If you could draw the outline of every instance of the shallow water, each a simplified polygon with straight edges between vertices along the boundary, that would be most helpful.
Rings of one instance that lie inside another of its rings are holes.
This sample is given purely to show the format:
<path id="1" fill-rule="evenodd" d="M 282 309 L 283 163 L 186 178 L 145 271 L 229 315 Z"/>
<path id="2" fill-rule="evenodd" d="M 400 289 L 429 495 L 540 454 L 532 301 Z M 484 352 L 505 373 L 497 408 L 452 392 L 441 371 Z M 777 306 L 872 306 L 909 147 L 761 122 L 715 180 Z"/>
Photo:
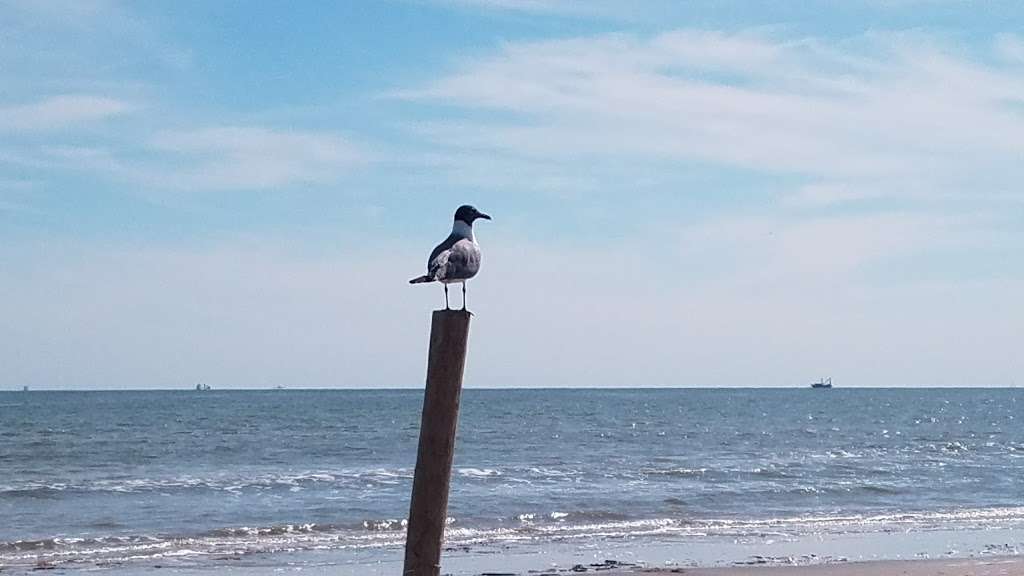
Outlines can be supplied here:
<path id="1" fill-rule="evenodd" d="M 800 538 L 807 536 L 961 529 L 1021 528 L 1024 522 L 1024 390 L 931 389 L 675 390 L 467 390 L 464 394 L 451 499 L 448 544 L 457 550 L 481 552 L 615 542 L 695 542 L 701 539 Z M 226 556 L 285 553 L 298 564 L 327 554 L 371 562 L 392 557 L 402 544 L 422 398 L 421 391 L 278 391 L 0 393 L 0 566 L 30 566 L 41 560 L 79 567 L 129 562 L 145 566 L 172 558 L 198 562 Z"/>

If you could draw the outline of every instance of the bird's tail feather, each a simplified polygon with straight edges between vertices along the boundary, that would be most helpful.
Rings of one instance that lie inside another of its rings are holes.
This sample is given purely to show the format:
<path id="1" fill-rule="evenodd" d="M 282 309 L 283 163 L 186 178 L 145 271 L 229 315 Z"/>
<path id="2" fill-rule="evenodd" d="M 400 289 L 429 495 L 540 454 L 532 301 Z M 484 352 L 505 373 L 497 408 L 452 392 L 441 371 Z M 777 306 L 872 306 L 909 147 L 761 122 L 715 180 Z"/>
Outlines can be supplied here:
<path id="1" fill-rule="evenodd" d="M 433 282 L 435 280 L 433 278 L 427 275 L 425 275 L 412 279 L 409 282 L 410 284 L 425 283 Z"/>

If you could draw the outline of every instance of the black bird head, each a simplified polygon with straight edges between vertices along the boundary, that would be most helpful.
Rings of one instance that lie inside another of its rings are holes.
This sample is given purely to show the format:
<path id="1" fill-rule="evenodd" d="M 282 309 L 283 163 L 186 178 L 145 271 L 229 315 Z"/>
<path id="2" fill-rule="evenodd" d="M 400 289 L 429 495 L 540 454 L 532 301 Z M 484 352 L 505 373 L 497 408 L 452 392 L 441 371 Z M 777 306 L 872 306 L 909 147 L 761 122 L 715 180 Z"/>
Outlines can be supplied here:
<path id="1" fill-rule="evenodd" d="M 461 205 L 454 214 L 454 220 L 459 221 L 460 220 L 471 226 L 476 219 L 484 219 L 491 220 L 490 216 L 479 211 L 474 207 L 470 205 Z"/>

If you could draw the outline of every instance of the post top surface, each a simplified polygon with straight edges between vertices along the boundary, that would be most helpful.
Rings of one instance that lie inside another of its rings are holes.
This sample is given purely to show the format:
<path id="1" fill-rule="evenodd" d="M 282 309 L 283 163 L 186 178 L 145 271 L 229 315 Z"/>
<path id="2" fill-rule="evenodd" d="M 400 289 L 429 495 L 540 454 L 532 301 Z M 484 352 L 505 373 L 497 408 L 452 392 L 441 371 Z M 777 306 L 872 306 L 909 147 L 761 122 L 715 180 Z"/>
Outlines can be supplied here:
<path id="1" fill-rule="evenodd" d="M 469 318 L 473 316 L 472 312 L 467 310 L 455 309 L 441 309 L 432 311 L 435 317 L 456 318 Z"/>

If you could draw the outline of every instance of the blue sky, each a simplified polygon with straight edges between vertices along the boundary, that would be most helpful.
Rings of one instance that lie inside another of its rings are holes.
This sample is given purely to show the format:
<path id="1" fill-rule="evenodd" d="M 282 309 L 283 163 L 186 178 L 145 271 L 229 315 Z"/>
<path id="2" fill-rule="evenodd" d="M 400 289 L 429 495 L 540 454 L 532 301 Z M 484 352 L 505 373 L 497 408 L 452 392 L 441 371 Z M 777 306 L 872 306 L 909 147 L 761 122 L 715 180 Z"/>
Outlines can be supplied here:
<path id="1" fill-rule="evenodd" d="M 478 226 L 486 263 L 469 291 L 475 319 L 469 386 L 795 386 L 827 374 L 849 386 L 1020 384 L 1024 230 L 1024 13 L 1017 3 L 928 0 L 856 0 L 848 2 L 648 2 L 629 10 L 621 2 L 544 0 L 429 0 L 329 3 L 0 1 L 0 348 L 0 388 L 174 388 L 204 381 L 216 387 L 413 387 L 421 385 L 429 310 L 441 301 L 440 288 L 405 285 L 446 232 L 455 206 L 470 201 L 496 218 Z"/>

